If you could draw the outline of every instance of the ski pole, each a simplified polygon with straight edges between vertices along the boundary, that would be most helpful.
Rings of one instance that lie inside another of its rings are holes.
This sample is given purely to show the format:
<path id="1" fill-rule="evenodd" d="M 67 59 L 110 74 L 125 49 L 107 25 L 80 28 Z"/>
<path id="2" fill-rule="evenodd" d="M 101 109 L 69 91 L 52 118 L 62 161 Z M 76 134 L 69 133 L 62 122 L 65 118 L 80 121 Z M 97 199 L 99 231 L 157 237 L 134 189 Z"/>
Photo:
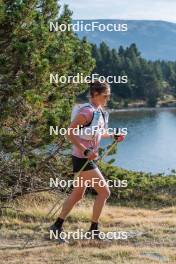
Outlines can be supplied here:
<path id="1" fill-rule="evenodd" d="M 58 199 L 51 209 L 49 211 L 45 217 L 46 218 L 50 216 L 51 218 L 54 217 L 59 210 L 62 206 L 62 203 L 59 207 L 52 215 L 50 215 L 54 210 L 58 204 L 60 200 L 61 199 Z M 106 151 L 98 161 L 98 162 L 108 155 L 109 153 L 117 143 L 116 139 L 112 144 L 110 148 Z M 90 160 L 87 160 L 83 166 L 81 167 L 80 171 L 79 171 L 75 174 L 74 179 L 75 180 L 84 169 Z M 32 239 L 36 233 L 38 229 L 42 224 L 41 222 L 34 230 L 32 235 Z M 28 244 L 30 239 L 28 238 L 25 244 L 23 245 L 22 249 L 25 249 Z M 67 188 L 64 193 L 66 193 L 68 189 L 68 186 Z"/>
<path id="2" fill-rule="evenodd" d="M 46 218 L 48 218 L 50 216 L 50 218 L 54 216 L 61 207 L 62 205 L 51 215 L 50 214 L 52 213 L 58 204 L 60 200 L 61 199 L 58 199 L 51 209 L 49 211 L 45 217 Z M 82 173 L 80 172 L 83 171 L 87 164 L 88 164 L 89 160 L 87 160 L 80 170 L 75 176 L 74 179 L 80 175 L 78 174 Z M 41 222 L 34 230 L 33 235 L 32 233 L 32 238 L 33 238 L 38 229 L 41 225 Z M 22 249 L 25 249 L 28 244 L 30 239 L 28 238 Z M 68 188 L 67 186 L 67 188 L 64 192 L 64 194 L 67 192 Z"/>
<path id="3" fill-rule="evenodd" d="M 98 162 L 102 160 L 104 159 L 102 158 L 105 158 L 117 143 L 117 141 L 114 141 L 114 142 L 111 146 L 102 156 L 98 161 Z M 74 177 L 74 180 L 77 178 L 84 169 L 90 160 L 87 160 L 85 164 L 84 164 L 80 170 L 80 171 L 77 172 Z M 62 206 L 62 203 L 57 210 L 50 216 L 51 218 L 55 216 L 58 211 Z M 53 211 L 56 206 L 57 204 L 57 203 L 61 200 L 58 200 L 55 205 L 55 207 L 54 206 Z M 68 189 L 68 186 L 67 188 L 64 193 L 66 193 Z"/>

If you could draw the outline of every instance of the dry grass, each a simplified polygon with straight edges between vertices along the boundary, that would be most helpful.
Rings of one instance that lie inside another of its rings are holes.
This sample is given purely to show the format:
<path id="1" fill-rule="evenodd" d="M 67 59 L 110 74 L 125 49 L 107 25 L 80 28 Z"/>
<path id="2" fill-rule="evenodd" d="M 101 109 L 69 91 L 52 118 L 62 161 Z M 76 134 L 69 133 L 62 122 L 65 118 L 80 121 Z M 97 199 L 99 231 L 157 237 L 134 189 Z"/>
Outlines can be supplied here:
<path id="1" fill-rule="evenodd" d="M 55 196 L 47 195 L 34 196 L 26 197 L 26 199 L 16 201 L 10 205 L 22 211 L 16 211 L 9 209 L 3 212 L 0 222 L 1 228 L 0 245 L 0 254 L 1 264 L 37 264 L 76 263 L 94 264 L 104 263 L 109 264 L 113 263 L 124 264 L 146 264 L 163 263 L 176 264 L 176 255 L 174 255 L 174 249 L 176 245 L 176 229 L 175 225 L 176 221 L 176 207 L 171 207 L 158 210 L 153 210 L 138 208 L 119 207 L 114 205 L 106 205 L 101 217 L 101 227 L 103 231 L 127 231 L 142 232 L 142 236 L 132 238 L 125 241 L 120 240 L 112 241 L 110 244 L 102 241 L 98 242 L 94 241 L 83 241 L 77 240 L 73 241 L 68 245 L 57 245 L 55 242 L 44 239 L 48 233 L 47 228 L 54 219 L 44 218 L 55 201 Z M 67 219 L 65 223 L 65 230 L 75 230 L 79 228 L 86 230 L 89 228 L 93 202 L 93 199 L 85 199 L 76 206 Z M 42 220 L 43 225 L 37 229 L 33 239 L 28 245 L 26 249 L 21 249 L 26 239 L 33 236 L 33 230 L 39 225 Z"/>
<path id="2" fill-rule="evenodd" d="M 94 264 L 105 263 L 112 264 L 110 263 L 136 264 L 140 263 L 144 264 L 148 264 L 165 263 L 172 264 L 176 263 L 176 256 L 174 256 L 174 248 L 156 247 L 140 247 L 116 245 L 104 247 L 92 245 L 82 246 L 81 243 L 74 246 L 49 246 L 43 247 L 33 248 L 22 250 L 9 250 L 0 252 L 0 256 L 2 259 L 1 263 L 4 264 L 8 263 L 11 264 L 35 264 L 44 263 L 48 264 L 63 263 L 69 263 L 73 264 L 78 263 Z"/>

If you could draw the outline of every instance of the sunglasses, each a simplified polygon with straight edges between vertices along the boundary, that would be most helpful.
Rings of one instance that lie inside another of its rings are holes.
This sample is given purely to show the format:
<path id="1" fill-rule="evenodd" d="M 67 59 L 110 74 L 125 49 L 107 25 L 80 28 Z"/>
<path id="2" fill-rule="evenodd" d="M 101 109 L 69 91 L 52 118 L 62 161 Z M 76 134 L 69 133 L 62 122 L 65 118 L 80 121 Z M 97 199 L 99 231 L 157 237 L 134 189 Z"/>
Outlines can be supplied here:
<path id="1" fill-rule="evenodd" d="M 104 98 L 110 98 L 111 94 L 104 94 L 106 93 L 102 94 Z"/>

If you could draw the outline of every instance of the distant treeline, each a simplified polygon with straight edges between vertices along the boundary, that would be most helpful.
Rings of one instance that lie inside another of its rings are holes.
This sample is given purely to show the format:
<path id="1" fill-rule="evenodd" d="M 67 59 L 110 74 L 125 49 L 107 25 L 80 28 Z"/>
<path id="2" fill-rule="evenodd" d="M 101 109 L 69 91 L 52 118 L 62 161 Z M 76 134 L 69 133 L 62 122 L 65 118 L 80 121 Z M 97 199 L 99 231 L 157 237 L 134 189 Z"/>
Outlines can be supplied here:
<path id="1" fill-rule="evenodd" d="M 113 98 L 111 102 L 115 101 L 118 99 L 141 99 L 146 100 L 149 106 L 155 106 L 158 98 L 163 98 L 163 95 L 166 94 L 176 95 L 176 62 L 164 61 L 149 61 L 141 57 L 141 55 L 138 49 L 135 44 L 131 44 L 129 47 L 125 48 L 120 46 L 118 50 L 114 49 L 110 49 L 103 41 L 98 48 L 96 44 L 92 44 L 92 54 L 96 61 L 96 67 L 93 72 L 102 75 L 106 77 L 110 75 L 116 76 L 123 75 L 128 75 L 128 83 L 111 84 L 113 94 Z"/>

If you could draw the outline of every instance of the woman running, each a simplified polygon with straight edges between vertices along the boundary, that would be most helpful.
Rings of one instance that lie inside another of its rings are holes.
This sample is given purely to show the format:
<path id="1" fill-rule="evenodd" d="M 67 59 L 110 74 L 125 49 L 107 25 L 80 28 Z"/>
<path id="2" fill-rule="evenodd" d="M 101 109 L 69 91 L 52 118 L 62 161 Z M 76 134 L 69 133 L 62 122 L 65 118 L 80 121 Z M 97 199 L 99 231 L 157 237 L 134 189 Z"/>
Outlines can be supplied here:
<path id="1" fill-rule="evenodd" d="M 90 85 L 89 95 L 90 99 L 88 104 L 81 107 L 77 114 L 73 119 L 69 127 L 70 134 L 69 132 L 66 137 L 70 140 L 73 145 L 72 152 L 72 156 L 73 172 L 78 174 L 78 178 L 84 182 L 90 181 L 91 186 L 96 190 L 97 194 L 93 207 L 93 211 L 92 216 L 89 232 L 94 232 L 94 238 L 99 239 L 98 235 L 100 231 L 98 226 L 99 218 L 106 201 L 110 195 L 110 191 L 108 186 L 101 172 L 97 166 L 96 161 L 98 157 L 98 150 L 100 143 L 101 138 L 113 137 L 119 142 L 125 138 L 122 136 L 118 137 L 105 133 L 103 135 L 96 130 L 90 134 L 90 130 L 93 131 L 93 127 L 105 128 L 107 120 L 106 114 L 103 109 L 111 95 L 111 90 L 109 84 L 105 82 L 103 83 L 96 81 Z M 86 184 L 80 184 L 80 186 L 74 187 L 71 193 L 65 201 L 62 207 L 61 213 L 56 221 L 50 228 L 53 232 L 57 232 L 58 235 L 63 231 L 63 224 L 65 219 L 75 204 L 83 198 L 86 188 Z M 75 135 L 74 128 L 81 128 L 82 133 Z M 67 242 L 59 236 L 58 240 L 61 242 Z M 86 166 L 83 165 L 87 162 Z"/>

